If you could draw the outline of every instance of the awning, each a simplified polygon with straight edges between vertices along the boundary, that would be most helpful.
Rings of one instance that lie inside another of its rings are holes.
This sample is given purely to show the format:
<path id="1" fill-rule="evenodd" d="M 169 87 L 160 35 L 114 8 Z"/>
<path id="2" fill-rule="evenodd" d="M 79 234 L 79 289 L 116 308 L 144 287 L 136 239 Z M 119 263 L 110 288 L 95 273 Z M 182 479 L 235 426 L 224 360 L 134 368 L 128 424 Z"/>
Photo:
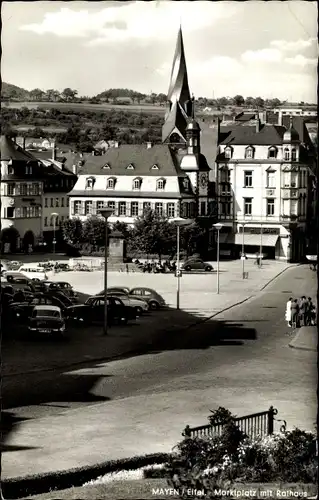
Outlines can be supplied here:
<path id="1" fill-rule="evenodd" d="M 244 246 L 260 246 L 262 242 L 262 247 L 275 247 L 278 239 L 280 235 L 273 235 L 263 234 L 261 239 L 261 235 L 255 234 L 245 234 L 244 237 Z M 235 234 L 235 244 L 238 245 L 242 245 L 243 241 L 243 235 L 239 233 Z"/>

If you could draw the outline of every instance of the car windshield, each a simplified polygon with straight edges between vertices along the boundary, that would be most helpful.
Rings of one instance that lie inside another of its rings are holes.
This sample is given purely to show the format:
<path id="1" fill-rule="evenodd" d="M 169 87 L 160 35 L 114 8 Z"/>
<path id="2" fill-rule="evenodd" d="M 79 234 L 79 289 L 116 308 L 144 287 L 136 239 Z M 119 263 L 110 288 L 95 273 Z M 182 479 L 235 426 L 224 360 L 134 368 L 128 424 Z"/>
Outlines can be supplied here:
<path id="1" fill-rule="evenodd" d="M 33 313 L 33 317 L 45 317 L 60 318 L 60 314 L 59 311 L 47 309 L 42 309 L 40 310 L 35 310 Z"/>

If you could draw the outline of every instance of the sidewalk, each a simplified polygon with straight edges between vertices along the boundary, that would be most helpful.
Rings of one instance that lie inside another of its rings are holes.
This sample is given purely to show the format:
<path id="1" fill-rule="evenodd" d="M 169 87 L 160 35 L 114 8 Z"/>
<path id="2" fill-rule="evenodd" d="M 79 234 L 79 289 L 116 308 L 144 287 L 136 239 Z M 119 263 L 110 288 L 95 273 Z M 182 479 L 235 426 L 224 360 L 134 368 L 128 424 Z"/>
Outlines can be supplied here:
<path id="1" fill-rule="evenodd" d="M 211 386 L 207 386 L 197 390 L 193 390 L 191 399 L 186 391 L 164 392 L 157 394 L 151 393 L 133 396 L 124 400 L 117 399 L 74 410 L 70 410 L 62 414 L 24 422 L 11 433 L 6 444 L 13 446 L 13 451 L 3 454 L 2 467 L 2 479 L 6 479 L 37 474 L 54 473 L 59 470 L 66 470 L 77 467 L 83 467 L 105 461 L 109 459 L 116 460 L 150 453 L 167 452 L 181 439 L 181 433 L 187 423 L 192 426 L 201 425 L 207 421 L 207 402 L 211 401 Z M 254 294 L 248 288 L 240 293 L 232 293 L 226 302 L 227 293 L 214 297 L 214 307 L 224 310 L 234 305 L 234 301 L 242 302 Z M 230 390 L 219 393 L 220 400 L 236 414 L 241 414 L 243 410 L 242 405 L 233 401 L 238 398 L 237 389 Z M 249 404 L 245 403 L 245 413 L 253 413 L 258 408 L 264 411 L 266 402 L 265 395 L 257 395 Z M 265 285 L 265 280 L 255 280 L 255 292 Z M 186 328 L 186 322 L 181 326 L 179 317 L 175 316 L 175 328 Z M 121 341 L 123 349 L 134 340 L 122 337 Z M 111 338 L 102 340 L 108 342 L 107 358 L 111 352 L 111 342 L 115 341 Z M 276 276 L 274 268 L 272 273 L 268 272 L 268 282 Z M 280 266 L 275 270 L 282 272 L 286 267 Z M 207 310 L 202 309 L 204 315 Z M 78 370 L 80 375 L 83 370 Z M 217 401 L 212 401 L 213 406 Z"/>
<path id="2" fill-rule="evenodd" d="M 289 344 L 290 347 L 298 349 L 305 350 L 313 351 L 317 352 L 318 340 L 318 335 L 317 326 L 304 326 L 299 328 L 293 339 Z"/>

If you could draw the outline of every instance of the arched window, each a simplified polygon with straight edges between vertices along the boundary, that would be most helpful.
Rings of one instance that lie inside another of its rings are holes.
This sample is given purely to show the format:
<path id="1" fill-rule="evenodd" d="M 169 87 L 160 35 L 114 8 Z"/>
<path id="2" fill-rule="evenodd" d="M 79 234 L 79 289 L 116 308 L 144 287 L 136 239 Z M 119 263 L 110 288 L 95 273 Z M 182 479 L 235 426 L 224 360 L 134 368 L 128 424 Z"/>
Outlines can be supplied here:
<path id="1" fill-rule="evenodd" d="M 93 177 L 88 177 L 86 180 L 86 189 L 92 189 L 94 186 L 95 182 L 95 178 Z"/>
<path id="2" fill-rule="evenodd" d="M 296 161 L 297 157 L 297 153 L 295 148 L 294 147 L 291 151 L 291 159 L 292 161 Z"/>
<path id="3" fill-rule="evenodd" d="M 165 186 L 165 179 L 161 178 L 156 181 L 156 189 L 159 190 L 163 190 Z"/>
<path id="4" fill-rule="evenodd" d="M 225 158 L 229 159 L 232 158 L 232 148 L 228 146 L 225 149 L 224 154 L 225 152 Z"/>
<path id="5" fill-rule="evenodd" d="M 114 189 L 116 181 L 117 180 L 113 177 L 112 177 L 108 179 L 107 182 L 107 188 L 110 189 Z"/>
<path id="6" fill-rule="evenodd" d="M 133 181 L 133 190 L 139 190 L 141 188 L 142 180 L 141 178 L 135 178 Z"/>
<path id="7" fill-rule="evenodd" d="M 288 148 L 285 148 L 284 153 L 284 159 L 287 161 L 291 160 L 290 159 L 290 152 Z"/>
<path id="8" fill-rule="evenodd" d="M 246 148 L 245 153 L 245 158 L 248 159 L 253 158 L 254 156 L 254 148 L 250 146 Z"/>
<path id="9" fill-rule="evenodd" d="M 277 158 L 277 148 L 273 146 L 271 146 L 268 151 L 268 158 Z"/>
<path id="10" fill-rule="evenodd" d="M 180 136 L 176 133 L 172 133 L 169 140 L 170 140 L 170 143 L 179 143 L 183 142 Z"/>

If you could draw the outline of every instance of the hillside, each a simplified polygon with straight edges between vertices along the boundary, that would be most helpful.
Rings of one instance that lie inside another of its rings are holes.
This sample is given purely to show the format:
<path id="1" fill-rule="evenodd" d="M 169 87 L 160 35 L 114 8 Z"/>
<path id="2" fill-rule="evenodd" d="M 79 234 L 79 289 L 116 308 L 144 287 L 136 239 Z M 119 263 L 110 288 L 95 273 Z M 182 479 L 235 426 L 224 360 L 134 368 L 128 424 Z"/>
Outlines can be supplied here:
<path id="1" fill-rule="evenodd" d="M 4 82 L 2 82 L 1 89 L 1 97 L 7 99 L 29 99 L 29 91 L 12 84 Z"/>

